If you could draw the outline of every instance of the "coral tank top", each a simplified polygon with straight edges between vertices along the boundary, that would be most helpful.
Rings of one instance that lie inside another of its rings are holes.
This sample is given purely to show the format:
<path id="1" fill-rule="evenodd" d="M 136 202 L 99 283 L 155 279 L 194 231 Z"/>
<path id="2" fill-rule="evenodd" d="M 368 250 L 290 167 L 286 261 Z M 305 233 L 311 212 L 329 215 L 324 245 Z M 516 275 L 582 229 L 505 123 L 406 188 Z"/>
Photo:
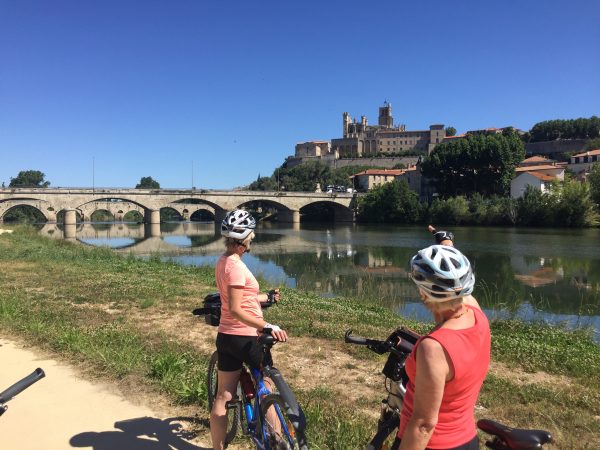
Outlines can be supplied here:
<path id="1" fill-rule="evenodd" d="M 438 422 L 427 446 L 431 449 L 447 449 L 459 446 L 468 442 L 476 436 L 476 429 L 474 415 L 474 409 L 479 392 L 486 375 L 490 362 L 491 340 L 489 324 L 485 314 L 478 308 L 465 305 L 475 313 L 475 323 L 472 327 L 459 330 L 440 328 L 419 339 L 412 353 L 407 360 L 405 366 L 409 379 L 401 415 L 398 435 L 400 439 L 413 412 L 414 404 L 414 384 L 416 372 L 416 354 L 420 341 L 424 338 L 432 338 L 439 342 L 447 352 L 454 368 L 454 378 L 446 383 L 438 416 Z"/>

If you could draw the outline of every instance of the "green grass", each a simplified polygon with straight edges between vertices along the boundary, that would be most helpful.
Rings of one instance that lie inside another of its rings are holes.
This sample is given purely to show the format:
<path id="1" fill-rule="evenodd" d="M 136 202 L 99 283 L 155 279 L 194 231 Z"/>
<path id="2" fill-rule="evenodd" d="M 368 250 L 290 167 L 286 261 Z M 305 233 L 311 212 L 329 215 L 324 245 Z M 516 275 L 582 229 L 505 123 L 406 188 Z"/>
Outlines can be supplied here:
<path id="1" fill-rule="evenodd" d="M 204 383 L 208 355 L 186 344 L 184 340 L 139 322 L 156 314 L 167 317 L 173 313 L 189 312 L 206 293 L 214 291 L 214 268 L 188 267 L 162 261 L 156 256 L 143 260 L 130 256 L 121 256 L 107 249 L 95 248 L 44 238 L 27 228 L 19 228 L 14 234 L 0 236 L 0 329 L 8 336 L 15 335 L 54 352 L 99 374 L 117 379 L 130 379 L 163 393 L 176 402 L 205 405 L 206 395 Z M 505 363 L 506 371 L 545 372 L 551 381 L 518 382 L 510 373 L 489 374 L 479 399 L 486 417 L 508 422 L 514 426 L 548 428 L 559 438 L 561 448 L 600 448 L 600 347 L 586 331 L 571 332 L 559 327 L 510 320 L 492 322 L 493 360 Z M 268 320 L 284 326 L 291 335 L 320 339 L 319 346 L 327 346 L 322 339 L 352 356 L 357 363 L 348 362 L 345 367 L 352 370 L 362 358 L 379 358 L 364 348 L 342 344 L 344 331 L 351 327 L 356 334 L 383 339 L 396 327 L 404 325 L 423 333 L 432 325 L 404 319 L 383 307 L 352 298 L 323 298 L 314 294 L 283 288 L 281 304 L 266 311 Z M 311 390 L 294 389 L 307 414 L 311 449 L 350 449 L 363 447 L 375 428 L 375 420 L 364 413 L 364 407 L 378 411 L 377 399 L 367 399 L 351 406 L 335 396 L 338 380 L 333 377 Z M 299 370 L 311 371 L 310 365 Z"/>

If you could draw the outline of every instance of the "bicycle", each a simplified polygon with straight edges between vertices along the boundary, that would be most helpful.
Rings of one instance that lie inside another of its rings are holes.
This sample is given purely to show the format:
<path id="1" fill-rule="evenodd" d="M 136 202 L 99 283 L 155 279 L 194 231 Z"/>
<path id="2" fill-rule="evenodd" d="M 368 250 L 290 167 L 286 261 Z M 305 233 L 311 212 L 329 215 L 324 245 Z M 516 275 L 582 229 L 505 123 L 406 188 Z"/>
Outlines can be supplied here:
<path id="1" fill-rule="evenodd" d="M 401 327 L 392 332 L 387 339 L 383 341 L 352 335 L 352 329 L 347 330 L 344 337 L 345 342 L 357 345 L 364 345 L 370 350 L 380 355 L 389 353 L 382 372 L 385 377 L 385 386 L 389 396 L 382 400 L 380 416 L 378 422 L 377 431 L 367 445 L 366 450 L 381 450 L 390 448 L 397 434 L 400 418 L 400 413 L 408 379 L 404 366 L 406 360 L 412 351 L 416 342 L 420 336 L 409 328 Z M 542 450 L 545 444 L 552 441 L 551 433 L 543 430 L 521 429 L 513 428 L 488 419 L 480 419 L 477 423 L 478 429 L 493 437 L 485 442 L 486 447 L 493 450 Z"/>
<path id="2" fill-rule="evenodd" d="M 40 368 L 38 368 L 30 374 L 15 383 L 7 388 L 7 389 L 0 393 L 0 417 L 7 411 L 8 407 L 6 403 L 12 399 L 17 395 L 27 388 L 38 381 L 45 376 L 44 371 Z"/>
<path id="3" fill-rule="evenodd" d="M 305 416 L 291 389 L 277 368 L 267 365 L 260 370 L 243 365 L 238 384 L 236 397 L 227 403 L 228 421 L 225 443 L 229 444 L 237 436 L 238 428 L 242 428 L 243 434 L 250 437 L 258 450 L 309 450 L 305 434 L 306 422 Z M 218 326 L 220 317 L 220 295 L 216 293 L 207 295 L 204 301 L 204 307 L 194 310 L 194 315 L 204 315 L 206 323 L 212 326 Z M 207 381 L 208 406 L 211 411 L 218 388 L 218 354 L 215 350 L 209 361 Z M 257 339 L 264 355 L 277 341 L 270 333 L 270 329 L 266 329 Z M 265 382 L 266 376 L 274 382 L 277 392 L 271 392 Z M 269 301 L 261 305 L 264 309 L 276 303 L 270 297 Z"/>

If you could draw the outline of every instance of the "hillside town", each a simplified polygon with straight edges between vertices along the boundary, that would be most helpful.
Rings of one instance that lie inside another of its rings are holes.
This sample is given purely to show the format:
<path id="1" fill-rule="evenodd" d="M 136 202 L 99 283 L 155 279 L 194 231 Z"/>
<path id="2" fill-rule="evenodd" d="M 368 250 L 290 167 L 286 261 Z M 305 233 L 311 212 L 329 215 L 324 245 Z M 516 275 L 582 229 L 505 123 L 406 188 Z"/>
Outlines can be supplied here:
<path id="1" fill-rule="evenodd" d="M 317 190 L 328 192 L 340 191 L 366 192 L 378 186 L 397 180 L 404 180 L 412 191 L 416 192 L 422 201 L 437 196 L 431 180 L 424 176 L 421 168 L 423 160 L 435 153 L 438 146 L 484 135 L 501 135 L 510 131 L 516 133 L 524 140 L 525 156 L 516 166 L 510 184 L 510 196 L 515 199 L 522 197 L 529 186 L 545 193 L 551 183 L 564 181 L 566 172 L 579 181 L 585 180 L 593 166 L 600 161 L 600 143 L 594 148 L 589 148 L 589 144 L 597 142 L 594 138 L 556 139 L 545 141 L 527 141 L 529 133 L 514 127 L 490 128 L 470 130 L 459 134 L 449 133 L 443 124 L 431 124 L 428 130 L 407 130 L 405 124 L 395 125 L 392 113 L 392 104 L 386 101 L 379 109 L 377 125 L 370 125 L 366 116 L 362 115 L 360 121 L 351 118 L 348 112 L 342 113 L 342 136 L 324 140 L 307 141 L 296 144 L 294 155 L 286 158 L 285 167 L 291 169 L 302 164 L 319 162 L 333 169 L 344 167 L 369 166 L 374 167 L 350 173 L 348 181 L 349 188 L 332 186 L 316 186 Z"/>

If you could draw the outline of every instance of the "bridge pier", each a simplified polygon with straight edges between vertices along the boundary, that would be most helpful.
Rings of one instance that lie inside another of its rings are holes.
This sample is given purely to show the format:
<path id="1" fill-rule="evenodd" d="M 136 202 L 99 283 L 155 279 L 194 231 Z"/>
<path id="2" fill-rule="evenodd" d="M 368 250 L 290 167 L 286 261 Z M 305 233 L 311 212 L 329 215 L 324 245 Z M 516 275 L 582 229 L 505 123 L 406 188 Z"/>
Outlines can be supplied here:
<path id="1" fill-rule="evenodd" d="M 65 227 L 68 225 L 76 225 L 76 220 L 77 218 L 75 209 L 65 209 L 64 215 L 64 219 L 63 217 Z"/>
<path id="2" fill-rule="evenodd" d="M 144 236 L 145 238 L 156 237 L 160 237 L 161 233 L 160 227 L 160 223 L 145 223 L 144 226 Z"/>
<path id="3" fill-rule="evenodd" d="M 277 215 L 278 219 L 279 222 L 296 223 L 300 223 L 300 214 L 299 210 L 279 210 Z"/>
<path id="4" fill-rule="evenodd" d="M 228 211 L 225 209 L 219 209 L 215 208 L 214 215 L 214 220 L 216 225 L 218 224 L 220 230 L 220 226 Z"/>
<path id="5" fill-rule="evenodd" d="M 64 238 L 67 240 L 74 240 L 76 237 L 76 229 L 77 227 L 75 223 L 71 224 L 66 224 L 65 222 L 63 229 Z"/>
<path id="6" fill-rule="evenodd" d="M 158 209 L 146 209 L 145 212 L 145 223 L 148 224 L 160 224 L 160 210 Z"/>
<path id="7" fill-rule="evenodd" d="M 215 208 L 214 215 L 214 223 L 215 235 L 220 236 L 221 234 L 221 224 L 226 215 L 228 211 L 224 209 L 221 209 Z"/>

